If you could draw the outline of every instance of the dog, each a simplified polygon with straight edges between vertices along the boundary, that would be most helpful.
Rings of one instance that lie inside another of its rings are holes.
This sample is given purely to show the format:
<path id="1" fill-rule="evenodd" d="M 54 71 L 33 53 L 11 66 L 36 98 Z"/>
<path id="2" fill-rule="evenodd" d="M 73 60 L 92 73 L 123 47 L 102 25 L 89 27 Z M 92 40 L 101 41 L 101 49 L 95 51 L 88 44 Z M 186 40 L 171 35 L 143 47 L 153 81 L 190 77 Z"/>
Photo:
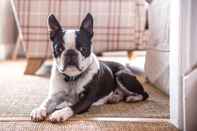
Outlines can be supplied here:
<path id="1" fill-rule="evenodd" d="M 93 17 L 89 12 L 81 23 L 79 30 L 67 30 L 63 29 L 59 22 L 53 14 L 49 15 L 48 20 L 48 26 L 50 30 L 50 40 L 52 41 L 53 55 L 54 58 L 51 72 L 49 92 L 47 97 L 41 105 L 37 108 L 32 111 L 30 115 L 32 121 L 36 122 L 45 120 L 48 116 L 48 120 L 54 123 L 59 122 L 63 122 L 75 114 L 79 114 L 87 111 L 93 105 L 101 105 L 107 103 L 117 103 L 121 101 L 130 102 L 136 102 L 146 100 L 149 96 L 135 76 L 129 68 L 118 63 L 109 61 L 99 61 L 93 52 L 93 46 L 92 39 L 94 34 L 93 29 Z"/>

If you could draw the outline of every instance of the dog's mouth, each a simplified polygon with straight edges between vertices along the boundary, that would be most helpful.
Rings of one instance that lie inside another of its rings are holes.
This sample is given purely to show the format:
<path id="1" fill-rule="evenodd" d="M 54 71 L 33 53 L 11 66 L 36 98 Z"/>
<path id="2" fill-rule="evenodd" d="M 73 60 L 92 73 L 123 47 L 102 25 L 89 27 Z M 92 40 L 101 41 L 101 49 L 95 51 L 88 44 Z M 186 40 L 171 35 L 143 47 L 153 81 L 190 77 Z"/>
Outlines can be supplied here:
<path id="1" fill-rule="evenodd" d="M 76 69 L 80 72 L 82 72 L 84 70 L 80 68 L 79 65 L 69 65 L 66 64 L 59 66 L 58 70 L 59 68 L 59 72 L 63 73 L 68 69 Z"/>
<path id="2" fill-rule="evenodd" d="M 75 68 L 79 71 L 81 72 L 83 70 L 79 67 L 78 63 L 77 65 L 64 65 L 64 70 L 66 70 L 68 68 Z"/>

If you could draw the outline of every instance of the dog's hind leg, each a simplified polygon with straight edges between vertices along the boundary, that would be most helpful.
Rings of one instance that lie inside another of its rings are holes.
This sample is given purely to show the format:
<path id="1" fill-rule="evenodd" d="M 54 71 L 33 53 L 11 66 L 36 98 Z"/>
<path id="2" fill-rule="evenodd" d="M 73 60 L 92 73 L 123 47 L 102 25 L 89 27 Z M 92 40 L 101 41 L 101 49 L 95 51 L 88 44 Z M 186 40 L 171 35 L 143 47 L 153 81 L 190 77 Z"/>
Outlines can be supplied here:
<path id="1" fill-rule="evenodd" d="M 118 71 L 115 75 L 116 81 L 119 88 L 124 94 L 125 101 L 128 102 L 136 102 L 146 100 L 148 97 L 149 96 L 145 90 L 144 92 L 144 89 L 141 83 L 137 80 L 136 76 L 132 74 L 129 70 L 125 69 Z"/>
<path id="2" fill-rule="evenodd" d="M 123 100 L 124 98 L 124 92 L 120 89 L 118 88 L 114 90 L 113 93 L 108 99 L 107 103 L 112 104 L 118 103 L 119 102 Z"/>

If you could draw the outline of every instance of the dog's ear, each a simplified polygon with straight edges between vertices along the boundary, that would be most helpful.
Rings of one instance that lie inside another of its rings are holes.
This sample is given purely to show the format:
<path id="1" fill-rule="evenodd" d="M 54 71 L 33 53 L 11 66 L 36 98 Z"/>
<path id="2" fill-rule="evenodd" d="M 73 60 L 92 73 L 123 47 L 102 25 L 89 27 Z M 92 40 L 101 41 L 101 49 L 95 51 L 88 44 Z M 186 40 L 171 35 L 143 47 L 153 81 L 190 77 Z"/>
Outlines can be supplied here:
<path id="1" fill-rule="evenodd" d="M 91 14 L 89 12 L 83 20 L 80 27 L 80 30 L 82 30 L 88 33 L 88 34 L 91 38 L 93 35 L 93 18 Z"/>
<path id="2" fill-rule="evenodd" d="M 52 14 L 50 16 L 49 14 L 48 21 L 48 26 L 50 34 L 50 39 L 53 41 L 56 34 L 60 31 L 62 31 L 62 28 L 55 16 Z"/>

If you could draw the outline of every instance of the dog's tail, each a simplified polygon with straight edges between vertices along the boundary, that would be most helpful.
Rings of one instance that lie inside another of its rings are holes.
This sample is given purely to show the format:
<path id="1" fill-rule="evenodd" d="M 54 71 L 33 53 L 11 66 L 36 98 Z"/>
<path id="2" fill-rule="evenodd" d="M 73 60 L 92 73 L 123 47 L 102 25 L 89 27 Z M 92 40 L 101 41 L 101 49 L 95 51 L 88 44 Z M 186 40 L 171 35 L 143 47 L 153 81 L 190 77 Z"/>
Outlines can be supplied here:
<path id="1" fill-rule="evenodd" d="M 148 97 L 149 99 L 149 95 L 145 90 L 143 94 L 142 93 L 143 97 L 142 101 L 143 99 L 143 101 L 147 99 Z"/>

